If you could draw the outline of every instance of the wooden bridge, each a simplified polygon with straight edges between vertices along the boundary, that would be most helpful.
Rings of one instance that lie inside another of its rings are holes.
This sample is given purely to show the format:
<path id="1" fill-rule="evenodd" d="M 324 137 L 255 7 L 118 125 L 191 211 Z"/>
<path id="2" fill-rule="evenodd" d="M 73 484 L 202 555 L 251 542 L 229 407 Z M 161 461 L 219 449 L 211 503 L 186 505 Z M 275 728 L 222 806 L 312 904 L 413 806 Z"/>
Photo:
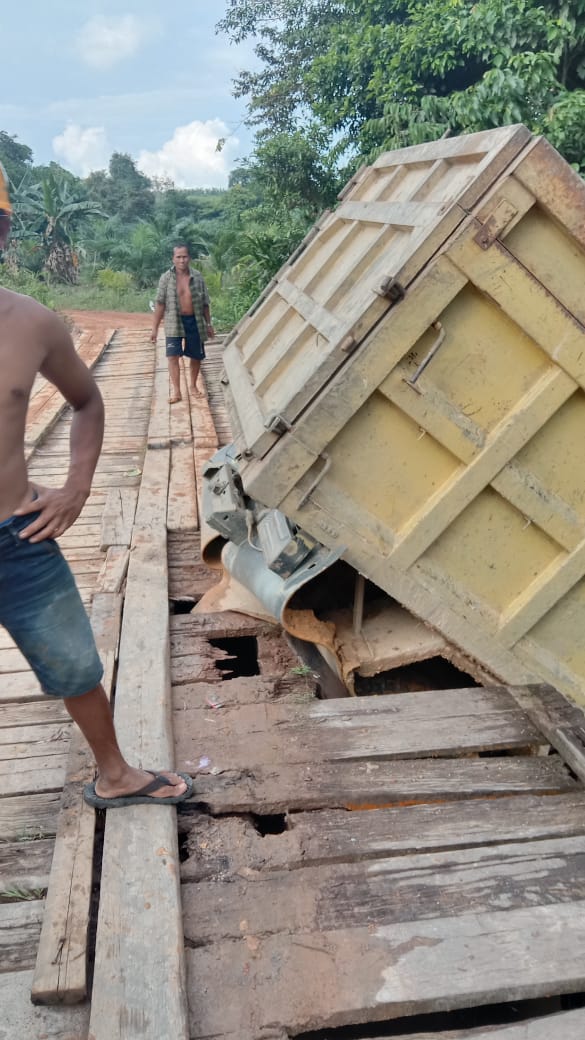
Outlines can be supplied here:
<path id="1" fill-rule="evenodd" d="M 185 382 L 182 403 L 169 408 L 166 360 L 148 341 L 147 322 L 139 316 L 113 327 L 87 319 L 78 336 L 78 351 L 93 368 L 107 405 L 106 439 L 90 498 L 75 526 L 60 540 L 93 621 L 123 751 L 148 768 L 173 765 L 195 776 L 194 797 L 180 807 L 139 807 L 97 815 L 82 803 L 82 784 L 94 774 L 91 756 L 60 703 L 43 698 L 26 662 L 0 631 L 0 1040 L 250 1040 L 404 1038 L 423 1040 L 581 1040 L 585 1033 L 585 735 L 584 716 L 548 687 L 446 689 L 324 701 L 317 697 L 319 678 L 300 666 L 278 627 L 240 615 L 192 613 L 191 608 L 218 578 L 199 561 L 198 506 L 202 463 L 230 436 L 220 394 L 221 344 L 210 344 L 204 370 L 208 398 L 191 400 Z M 69 415 L 53 389 L 37 380 L 26 435 L 32 478 L 51 484 L 63 480 L 67 465 Z"/>

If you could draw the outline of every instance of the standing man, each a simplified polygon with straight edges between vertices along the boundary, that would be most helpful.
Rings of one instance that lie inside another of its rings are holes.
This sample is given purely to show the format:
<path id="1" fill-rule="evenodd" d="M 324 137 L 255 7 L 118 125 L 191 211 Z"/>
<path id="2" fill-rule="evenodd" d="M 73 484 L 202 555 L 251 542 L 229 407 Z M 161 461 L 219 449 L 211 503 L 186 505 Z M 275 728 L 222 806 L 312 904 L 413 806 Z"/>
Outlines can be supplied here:
<path id="1" fill-rule="evenodd" d="M 191 777 L 173 773 L 155 773 L 131 767 L 122 756 L 116 737 L 110 707 L 101 682 L 103 671 L 88 619 L 72 575 L 55 540 L 75 522 L 88 497 L 102 442 L 104 415 L 102 399 L 94 379 L 77 354 L 67 328 L 55 314 L 28 297 L 0 288 L 0 622 L 8 631 L 30 665 L 46 695 L 61 697 L 72 719 L 79 725 L 95 756 L 99 774 L 97 780 L 84 789 L 85 798 L 93 807 L 104 808 L 147 803 L 176 803 L 188 797 L 192 789 Z M 29 482 L 24 451 L 25 422 L 31 390 L 38 372 L 57 387 L 74 410 L 70 435 L 70 465 L 64 486 L 55 490 Z M 0 165 L 0 251 L 5 248 L 9 233 L 11 212 L 5 176 Z"/>
<path id="2" fill-rule="evenodd" d="M 201 362 L 205 358 L 204 343 L 208 337 L 213 338 L 215 334 L 211 321 L 209 295 L 203 278 L 197 270 L 191 270 L 189 249 L 184 243 L 175 245 L 173 252 L 173 266 L 160 277 L 157 291 L 151 339 L 156 344 L 158 329 L 163 317 L 166 340 L 166 353 L 172 390 L 169 402 L 173 404 L 181 400 L 179 357 L 184 356 L 190 358 L 190 388 L 198 398 L 204 395 L 197 385 Z"/>

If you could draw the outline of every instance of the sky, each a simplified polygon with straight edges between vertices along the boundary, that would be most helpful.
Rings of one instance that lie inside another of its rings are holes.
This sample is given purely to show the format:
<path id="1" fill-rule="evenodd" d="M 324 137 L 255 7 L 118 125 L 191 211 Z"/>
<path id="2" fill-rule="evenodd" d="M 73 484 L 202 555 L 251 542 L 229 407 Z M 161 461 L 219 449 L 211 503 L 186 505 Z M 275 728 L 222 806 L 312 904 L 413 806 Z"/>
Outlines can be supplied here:
<path id="1" fill-rule="evenodd" d="M 22 4 L 0 0 L 0 128 L 32 148 L 36 165 L 56 161 L 81 177 L 96 169 L 105 169 L 112 151 L 129 152 L 141 170 L 150 176 L 170 177 L 177 187 L 227 187 L 229 171 L 251 151 L 253 132 L 243 124 L 246 114 L 245 101 L 232 97 L 232 81 L 240 70 L 255 67 L 252 42 L 234 46 L 226 36 L 215 34 L 215 25 L 225 12 L 225 1 L 186 0 L 173 4 L 159 0 L 34 0 Z M 226 145 L 218 152 L 216 142 L 224 137 Z"/>

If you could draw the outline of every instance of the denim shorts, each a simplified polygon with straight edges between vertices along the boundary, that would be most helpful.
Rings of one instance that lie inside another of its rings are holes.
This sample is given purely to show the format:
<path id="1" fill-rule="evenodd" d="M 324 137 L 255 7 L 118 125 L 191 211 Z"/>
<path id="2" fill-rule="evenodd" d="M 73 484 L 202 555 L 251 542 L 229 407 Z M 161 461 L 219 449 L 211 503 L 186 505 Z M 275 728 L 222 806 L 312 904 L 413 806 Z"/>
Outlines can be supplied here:
<path id="1" fill-rule="evenodd" d="M 44 693 L 63 698 L 80 696 L 92 690 L 101 680 L 103 671 L 90 624 L 70 569 L 55 541 L 50 539 L 35 543 L 19 538 L 19 533 L 37 517 L 38 512 L 25 516 L 13 517 L 0 525 L 0 624 L 7 630 L 35 673 Z"/>
<path id="2" fill-rule="evenodd" d="M 205 359 L 205 354 L 204 347 L 201 341 L 200 335 L 196 319 L 194 315 L 181 315 L 181 319 L 185 333 L 184 337 L 166 337 L 166 356 L 171 357 L 184 355 L 189 358 L 200 361 Z"/>

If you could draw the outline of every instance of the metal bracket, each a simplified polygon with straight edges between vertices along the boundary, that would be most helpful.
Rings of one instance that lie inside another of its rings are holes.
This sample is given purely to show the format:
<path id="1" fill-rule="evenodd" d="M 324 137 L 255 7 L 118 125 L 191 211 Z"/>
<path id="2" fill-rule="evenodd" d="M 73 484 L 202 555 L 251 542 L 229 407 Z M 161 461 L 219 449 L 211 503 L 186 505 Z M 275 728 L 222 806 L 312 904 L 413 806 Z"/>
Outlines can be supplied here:
<path id="1" fill-rule="evenodd" d="M 264 425 L 267 430 L 279 436 L 292 429 L 292 424 L 283 416 L 277 413 L 273 413 L 267 417 Z"/>
<path id="2" fill-rule="evenodd" d="M 486 250 L 490 248 L 517 214 L 518 210 L 508 202 L 503 199 L 497 206 L 474 237 L 474 241 L 481 249 Z"/>
<path id="3" fill-rule="evenodd" d="M 330 457 L 325 453 L 321 453 L 316 460 L 321 459 L 324 464 L 321 470 L 299 501 L 297 508 L 301 508 L 305 505 L 316 488 L 331 467 L 332 461 Z"/>
<path id="4" fill-rule="evenodd" d="M 445 339 L 446 333 L 441 323 L 437 320 L 432 326 L 438 333 L 427 355 L 419 365 L 410 379 L 404 379 L 403 381 L 418 393 L 423 392 L 415 385 L 420 376 L 435 355 Z"/>
<path id="5" fill-rule="evenodd" d="M 396 278 L 389 276 L 385 278 L 376 291 L 378 295 L 388 298 L 393 304 L 401 300 L 405 297 L 405 290 L 401 283 Z"/>

